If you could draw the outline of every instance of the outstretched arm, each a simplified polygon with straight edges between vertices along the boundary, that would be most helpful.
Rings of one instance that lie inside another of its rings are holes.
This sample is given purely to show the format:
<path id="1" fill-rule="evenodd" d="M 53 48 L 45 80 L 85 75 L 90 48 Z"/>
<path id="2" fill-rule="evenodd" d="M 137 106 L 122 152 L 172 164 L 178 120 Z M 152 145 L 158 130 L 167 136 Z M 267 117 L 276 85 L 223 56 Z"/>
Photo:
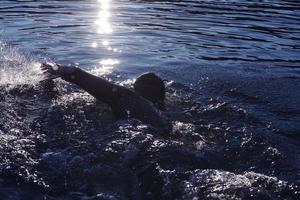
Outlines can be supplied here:
<path id="1" fill-rule="evenodd" d="M 43 72 L 51 78 L 60 77 L 65 80 L 72 83 L 76 84 L 99 100 L 104 102 L 110 105 L 113 111 L 117 118 L 121 118 L 126 119 L 130 116 L 141 120 L 145 122 L 168 131 L 170 130 L 170 125 L 161 112 L 158 111 L 149 101 L 142 97 L 138 95 L 134 92 L 124 87 L 113 84 L 101 78 L 88 73 L 76 67 L 68 66 L 64 66 L 56 64 L 42 64 L 41 68 Z"/>
<path id="2" fill-rule="evenodd" d="M 118 86 L 103 79 L 99 77 L 92 75 L 85 71 L 73 66 L 66 66 L 55 64 L 45 63 L 41 65 L 41 70 L 50 78 L 55 78 L 60 77 L 64 80 L 73 83 L 77 85 L 93 96 L 99 100 L 111 105 L 114 104 L 118 97 L 118 93 L 116 92 L 120 86 Z"/>

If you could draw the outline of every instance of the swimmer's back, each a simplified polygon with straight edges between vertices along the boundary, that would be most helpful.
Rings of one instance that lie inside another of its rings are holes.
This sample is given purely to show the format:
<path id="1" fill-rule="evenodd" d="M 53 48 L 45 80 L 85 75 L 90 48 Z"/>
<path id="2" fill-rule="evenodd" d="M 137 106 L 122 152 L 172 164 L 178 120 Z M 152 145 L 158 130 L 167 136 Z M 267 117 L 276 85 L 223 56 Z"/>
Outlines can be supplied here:
<path id="1" fill-rule="evenodd" d="M 117 98 L 115 101 L 115 105 L 111 105 L 111 106 L 116 117 L 120 119 L 127 119 L 132 117 L 135 118 L 139 119 L 144 122 L 151 124 L 162 129 L 168 129 L 170 125 L 169 126 L 168 122 L 165 117 L 163 112 L 156 108 L 153 103 L 141 96 L 135 92 L 127 88 L 120 86 L 114 86 L 118 88 L 117 89 L 116 94 L 117 92 Z"/>

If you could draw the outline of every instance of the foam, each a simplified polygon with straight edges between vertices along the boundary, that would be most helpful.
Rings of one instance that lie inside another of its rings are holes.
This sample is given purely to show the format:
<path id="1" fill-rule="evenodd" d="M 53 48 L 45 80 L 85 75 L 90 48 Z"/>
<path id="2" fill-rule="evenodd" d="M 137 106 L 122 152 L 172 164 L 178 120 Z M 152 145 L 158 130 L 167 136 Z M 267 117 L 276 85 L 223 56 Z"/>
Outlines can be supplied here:
<path id="1" fill-rule="evenodd" d="M 42 80 L 43 76 L 39 68 L 40 62 L 29 54 L 24 54 L 20 53 L 18 49 L 10 46 L 0 41 L 0 85 L 14 85 L 31 84 L 35 84 Z"/>

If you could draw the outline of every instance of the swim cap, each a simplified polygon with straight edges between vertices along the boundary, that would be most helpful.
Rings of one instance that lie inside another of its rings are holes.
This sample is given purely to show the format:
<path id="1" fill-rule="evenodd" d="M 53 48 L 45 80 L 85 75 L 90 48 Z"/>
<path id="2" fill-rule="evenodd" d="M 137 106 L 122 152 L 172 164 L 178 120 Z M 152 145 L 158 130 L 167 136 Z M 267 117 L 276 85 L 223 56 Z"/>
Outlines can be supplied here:
<path id="1" fill-rule="evenodd" d="M 165 90 L 165 86 L 163 81 L 160 77 L 150 71 L 139 76 L 136 80 L 134 84 L 134 88 L 136 92 L 137 92 L 145 98 L 149 100 L 155 104 L 158 108 L 163 110 L 164 108 Z"/>

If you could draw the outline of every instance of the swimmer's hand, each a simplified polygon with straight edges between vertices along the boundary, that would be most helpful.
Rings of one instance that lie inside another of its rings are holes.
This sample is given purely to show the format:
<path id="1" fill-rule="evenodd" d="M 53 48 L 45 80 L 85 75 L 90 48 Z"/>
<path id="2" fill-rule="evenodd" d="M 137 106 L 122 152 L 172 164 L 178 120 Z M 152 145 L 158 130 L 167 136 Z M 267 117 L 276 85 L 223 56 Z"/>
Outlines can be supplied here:
<path id="1" fill-rule="evenodd" d="M 45 76 L 50 79 L 54 79 L 59 77 L 59 75 L 58 70 L 60 66 L 59 64 L 51 63 L 42 63 L 40 67 L 40 68 Z"/>
<path id="2" fill-rule="evenodd" d="M 42 63 L 40 68 L 45 76 L 50 79 L 54 79 L 60 77 L 64 79 L 67 79 L 73 75 L 75 71 L 76 67 L 68 66 L 64 66 L 59 64 L 53 63 Z"/>

